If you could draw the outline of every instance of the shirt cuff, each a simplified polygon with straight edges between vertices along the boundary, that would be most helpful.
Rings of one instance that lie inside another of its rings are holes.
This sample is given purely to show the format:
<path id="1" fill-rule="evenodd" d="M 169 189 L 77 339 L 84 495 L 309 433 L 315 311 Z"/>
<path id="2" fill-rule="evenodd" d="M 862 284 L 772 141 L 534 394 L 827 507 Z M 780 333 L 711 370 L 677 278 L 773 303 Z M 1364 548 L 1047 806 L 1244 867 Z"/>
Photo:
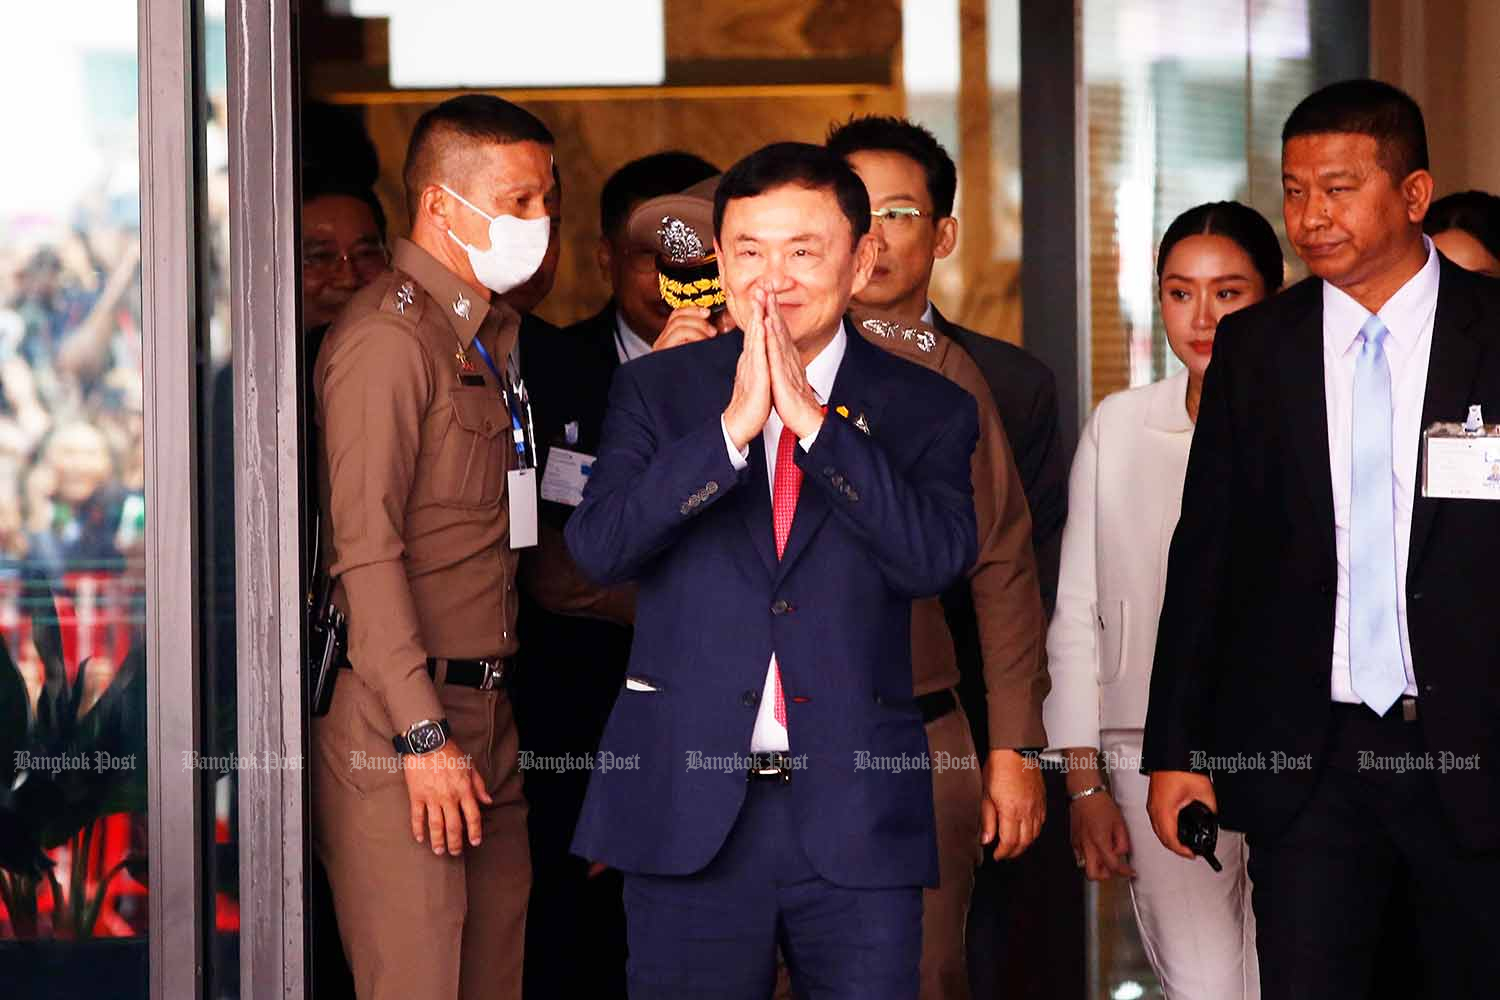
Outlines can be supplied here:
<path id="1" fill-rule="evenodd" d="M 822 426 L 820 422 L 820 426 L 807 436 L 799 438 L 799 444 L 804 453 L 810 452 Z"/>
<path id="2" fill-rule="evenodd" d="M 724 419 L 721 414 L 721 428 L 729 459 L 733 468 L 737 471 L 747 468 L 748 462 L 749 448 L 740 449 L 735 446 L 730 436 Z"/>

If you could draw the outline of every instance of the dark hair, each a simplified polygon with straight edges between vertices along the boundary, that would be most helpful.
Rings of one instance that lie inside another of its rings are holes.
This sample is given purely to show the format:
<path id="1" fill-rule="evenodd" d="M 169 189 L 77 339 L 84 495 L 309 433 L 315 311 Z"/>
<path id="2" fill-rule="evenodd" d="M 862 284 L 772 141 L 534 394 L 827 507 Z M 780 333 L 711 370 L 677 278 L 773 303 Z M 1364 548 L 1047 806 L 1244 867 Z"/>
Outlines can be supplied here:
<path id="1" fill-rule="evenodd" d="M 1431 237 L 1449 230 L 1461 230 L 1479 241 L 1492 256 L 1500 260 L 1500 197 L 1483 191 L 1472 190 L 1448 195 L 1433 202 L 1429 208 L 1423 224 L 1424 232 Z"/>
<path id="2" fill-rule="evenodd" d="M 387 239 L 387 219 L 380 200 L 368 186 L 327 179 L 314 182 L 310 180 L 304 184 L 303 197 L 304 206 L 319 198 L 339 196 L 352 198 L 363 203 L 370 209 L 382 243 Z"/>
<path id="3" fill-rule="evenodd" d="M 1280 243 L 1270 223 L 1254 209 L 1233 200 L 1201 204 L 1186 211 L 1173 220 L 1162 236 L 1157 256 L 1156 273 L 1160 284 L 1167 259 L 1175 245 L 1187 237 L 1202 235 L 1217 235 L 1233 240 L 1250 258 L 1253 266 L 1262 279 L 1267 296 L 1281 289 L 1284 281 L 1284 259 Z"/>
<path id="4" fill-rule="evenodd" d="M 356 186 L 373 187 L 378 180 L 380 169 L 376 149 L 365 126 L 361 112 L 349 107 L 332 105 L 319 101 L 306 101 L 302 106 L 300 133 L 302 137 L 302 161 L 304 186 L 336 182 Z"/>
<path id="5" fill-rule="evenodd" d="M 927 190 L 937 218 L 952 216 L 957 184 L 956 168 L 952 158 L 929 130 L 907 119 L 874 115 L 852 118 L 830 129 L 824 145 L 846 161 L 851 154 L 863 151 L 880 151 L 901 154 L 916 162 L 923 169 Z"/>
<path id="6" fill-rule="evenodd" d="M 669 150 L 648 155 L 628 162 L 613 173 L 603 186 L 600 196 L 600 222 L 602 236 L 612 240 L 621 235 L 631 213 L 639 203 L 650 199 L 680 192 L 719 173 L 719 168 L 695 154 L 678 150 Z"/>
<path id="7" fill-rule="evenodd" d="M 797 142 L 782 142 L 766 146 L 741 160 L 725 173 L 716 190 L 713 221 L 715 238 L 719 237 L 727 203 L 732 200 L 755 197 L 777 188 L 793 185 L 811 189 L 832 191 L 850 225 L 854 244 L 868 233 L 871 225 L 869 198 L 864 184 L 845 161 L 826 147 Z"/>
<path id="8" fill-rule="evenodd" d="M 1347 133 L 1369 136 L 1377 142 L 1377 161 L 1396 184 L 1415 171 L 1428 169 L 1429 161 L 1424 118 L 1416 101 L 1403 91 L 1389 84 L 1374 79 L 1355 79 L 1332 84 L 1315 92 L 1299 103 L 1288 118 L 1282 131 L 1282 145 L 1294 138 L 1316 134 Z"/>
<path id="9" fill-rule="evenodd" d="M 423 113 L 413 130 L 403 171 L 408 209 L 414 219 L 420 194 L 444 170 L 446 158 L 462 143 L 505 145 L 528 141 L 550 146 L 556 142 L 551 132 L 535 115 L 521 107 L 497 97 L 485 94 L 467 94 L 447 100 Z"/>

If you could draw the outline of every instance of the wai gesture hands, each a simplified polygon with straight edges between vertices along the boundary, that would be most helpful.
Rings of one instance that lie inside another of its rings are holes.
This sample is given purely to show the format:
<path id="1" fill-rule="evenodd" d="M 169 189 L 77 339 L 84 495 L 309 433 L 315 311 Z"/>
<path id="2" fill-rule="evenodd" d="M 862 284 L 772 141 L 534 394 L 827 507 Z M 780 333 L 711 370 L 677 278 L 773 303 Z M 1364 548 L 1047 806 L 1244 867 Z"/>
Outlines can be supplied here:
<path id="1" fill-rule="evenodd" d="M 786 427 L 801 439 L 813 434 L 821 427 L 824 417 L 821 405 L 807 381 L 804 366 L 781 312 L 775 293 L 758 284 L 751 292 L 751 320 L 747 327 L 730 402 L 723 415 L 726 429 L 735 446 L 743 450 L 756 435 L 761 433 L 773 406 Z"/>

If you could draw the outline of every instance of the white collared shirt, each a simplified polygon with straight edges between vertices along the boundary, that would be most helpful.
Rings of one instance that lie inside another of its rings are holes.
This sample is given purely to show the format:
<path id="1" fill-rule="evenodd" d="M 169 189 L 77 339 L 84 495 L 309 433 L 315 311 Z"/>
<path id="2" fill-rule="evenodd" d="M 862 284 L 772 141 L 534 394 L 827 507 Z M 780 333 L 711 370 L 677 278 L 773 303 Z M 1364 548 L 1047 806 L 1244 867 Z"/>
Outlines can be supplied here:
<path id="1" fill-rule="evenodd" d="M 1426 264 L 1383 305 L 1378 314 L 1390 333 L 1382 343 L 1390 371 L 1393 408 L 1392 481 L 1395 512 L 1398 625 L 1409 696 L 1417 695 L 1407 626 L 1406 581 L 1420 432 L 1439 286 L 1440 262 L 1430 240 L 1423 237 L 1428 253 Z M 1359 347 L 1358 333 L 1372 314 L 1346 293 L 1325 281 L 1323 285 L 1323 355 L 1338 574 L 1330 691 L 1335 701 L 1357 704 L 1362 700 L 1353 691 L 1349 658 L 1349 538 L 1352 466 L 1351 447 L 1353 378 Z"/>
<path id="2" fill-rule="evenodd" d="M 776 720 L 774 715 L 776 658 L 774 650 L 769 663 L 749 748 L 754 752 L 789 751 L 788 730 Z M 820 403 L 826 405 L 847 345 L 847 335 L 841 324 L 834 337 L 805 368 L 806 380 Z M 768 486 L 774 503 L 774 487 L 777 450 L 784 423 L 773 406 L 762 433 L 766 461 Z M 725 426 L 724 437 L 731 463 L 737 471 L 748 466 L 748 447 L 742 450 L 735 447 Z M 818 436 L 815 432 L 798 440 L 803 452 L 809 451 Z"/>
<path id="3" fill-rule="evenodd" d="M 621 364 L 650 353 L 654 347 L 633 331 L 620 311 L 616 309 L 615 318 L 616 335 L 615 342 L 618 358 Z"/>
<path id="4" fill-rule="evenodd" d="M 935 327 L 935 311 L 933 305 L 929 299 L 920 320 L 920 322 L 930 327 Z"/>

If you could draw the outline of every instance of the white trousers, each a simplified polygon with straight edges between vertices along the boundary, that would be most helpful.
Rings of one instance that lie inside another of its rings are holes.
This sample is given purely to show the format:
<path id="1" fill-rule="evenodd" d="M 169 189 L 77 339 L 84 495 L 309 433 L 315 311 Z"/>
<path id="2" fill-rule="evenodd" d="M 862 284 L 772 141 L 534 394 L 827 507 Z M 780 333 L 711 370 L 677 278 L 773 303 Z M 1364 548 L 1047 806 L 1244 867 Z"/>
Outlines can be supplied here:
<path id="1" fill-rule="evenodd" d="M 1101 734 L 1101 747 L 1114 799 L 1121 809 L 1131 842 L 1130 862 L 1136 873 L 1130 887 L 1138 928 L 1149 960 L 1169 1000 L 1260 1000 L 1259 975 L 1244 834 L 1220 829 L 1215 853 L 1224 870 L 1216 874 L 1203 859 L 1187 860 L 1169 852 L 1156 838 L 1147 811 L 1149 778 L 1139 773 L 1142 742 L 1141 730 L 1108 730 Z"/>

